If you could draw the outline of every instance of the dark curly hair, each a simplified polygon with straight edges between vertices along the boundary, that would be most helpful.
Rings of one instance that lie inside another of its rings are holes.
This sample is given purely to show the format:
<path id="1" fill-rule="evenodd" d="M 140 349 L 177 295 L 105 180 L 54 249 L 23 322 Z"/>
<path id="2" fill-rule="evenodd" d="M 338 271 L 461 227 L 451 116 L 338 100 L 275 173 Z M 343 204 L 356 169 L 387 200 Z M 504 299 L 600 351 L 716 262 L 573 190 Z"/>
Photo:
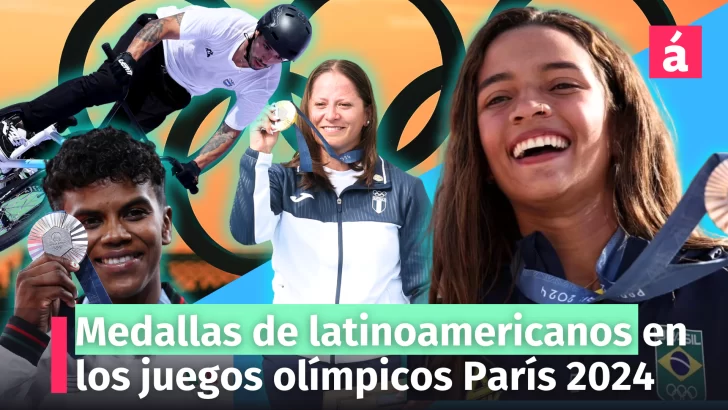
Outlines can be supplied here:
<path id="1" fill-rule="evenodd" d="M 64 192 L 74 189 L 83 188 L 100 181 L 107 181 L 115 183 L 132 182 L 136 184 L 151 183 L 160 205 L 167 205 L 164 189 L 165 171 L 153 143 L 146 144 L 134 139 L 125 131 L 109 127 L 94 130 L 68 138 L 54 157 L 47 162 L 43 188 L 53 211 L 62 209 L 62 199 Z"/>

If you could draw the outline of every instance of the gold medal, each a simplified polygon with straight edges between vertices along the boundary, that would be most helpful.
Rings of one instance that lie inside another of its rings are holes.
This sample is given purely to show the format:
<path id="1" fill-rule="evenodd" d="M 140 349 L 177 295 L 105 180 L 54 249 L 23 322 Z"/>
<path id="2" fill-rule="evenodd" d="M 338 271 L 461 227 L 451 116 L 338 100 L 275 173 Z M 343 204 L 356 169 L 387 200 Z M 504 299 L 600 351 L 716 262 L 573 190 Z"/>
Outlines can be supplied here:
<path id="1" fill-rule="evenodd" d="M 289 128 L 296 122 L 297 116 L 297 112 L 296 108 L 292 102 L 287 100 L 283 100 L 273 104 L 274 112 L 275 116 L 280 120 L 273 124 L 273 128 L 277 131 L 283 131 Z"/>

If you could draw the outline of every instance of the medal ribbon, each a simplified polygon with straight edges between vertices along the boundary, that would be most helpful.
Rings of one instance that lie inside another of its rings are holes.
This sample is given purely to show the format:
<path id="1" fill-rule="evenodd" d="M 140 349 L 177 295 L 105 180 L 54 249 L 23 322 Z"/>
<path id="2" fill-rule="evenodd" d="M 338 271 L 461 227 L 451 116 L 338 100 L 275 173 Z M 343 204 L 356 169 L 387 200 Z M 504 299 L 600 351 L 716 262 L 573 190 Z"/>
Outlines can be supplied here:
<path id="1" fill-rule="evenodd" d="M 598 292 L 586 289 L 560 278 L 543 272 L 524 268 L 522 260 L 517 255 L 520 265 L 516 270 L 516 284 L 523 294 L 534 302 L 544 304 L 577 304 L 594 303 L 606 300 L 630 303 L 645 301 L 674 291 L 728 266 L 728 254 L 724 253 L 721 257 L 708 261 L 681 263 L 672 262 L 707 211 L 705 205 L 705 190 L 708 179 L 715 168 L 722 162 L 728 159 L 728 153 L 712 154 L 692 181 L 687 191 L 663 227 L 625 272 L 615 281 L 616 271 L 598 275 L 603 289 Z M 619 259 L 625 247 L 621 246 L 617 250 Z M 621 243 L 623 238 L 616 236 L 613 240 Z M 615 246 L 615 242 L 609 244 L 606 249 Z"/>

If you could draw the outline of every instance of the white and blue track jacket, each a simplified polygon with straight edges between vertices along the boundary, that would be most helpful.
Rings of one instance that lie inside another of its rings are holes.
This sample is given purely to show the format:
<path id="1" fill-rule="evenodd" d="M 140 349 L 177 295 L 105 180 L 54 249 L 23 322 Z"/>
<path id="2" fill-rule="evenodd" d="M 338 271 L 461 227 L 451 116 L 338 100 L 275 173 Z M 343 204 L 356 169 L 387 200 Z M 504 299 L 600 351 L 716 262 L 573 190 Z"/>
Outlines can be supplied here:
<path id="1" fill-rule="evenodd" d="M 398 169 L 380 157 L 376 167 L 376 181 L 371 187 L 357 182 L 342 191 L 340 197 L 332 190 L 303 191 L 300 187 L 301 176 L 295 168 L 287 168 L 280 164 L 272 165 L 272 155 L 248 148 L 240 161 L 240 178 L 230 220 L 231 233 L 236 240 L 246 246 L 272 240 L 272 256 L 274 304 L 391 304 L 426 303 L 429 289 L 429 270 L 431 257 L 426 234 L 431 205 L 421 180 Z"/>

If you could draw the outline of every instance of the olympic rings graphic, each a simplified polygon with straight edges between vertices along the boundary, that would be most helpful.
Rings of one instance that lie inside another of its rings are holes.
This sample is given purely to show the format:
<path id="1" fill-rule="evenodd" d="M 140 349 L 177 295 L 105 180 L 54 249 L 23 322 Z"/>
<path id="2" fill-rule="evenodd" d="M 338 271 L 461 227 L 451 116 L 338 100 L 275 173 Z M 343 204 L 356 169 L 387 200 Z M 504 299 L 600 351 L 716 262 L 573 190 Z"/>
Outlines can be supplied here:
<path id="1" fill-rule="evenodd" d="M 674 400 L 693 400 L 697 398 L 698 394 L 697 389 L 693 386 L 687 387 L 681 384 L 676 386 L 671 383 L 666 386 L 666 393 Z"/>
<path id="2" fill-rule="evenodd" d="M 449 116 L 450 98 L 465 50 L 463 40 L 454 18 L 441 0 L 409 0 L 428 21 L 438 41 L 443 64 L 417 77 L 398 94 L 384 113 L 378 131 L 378 145 L 381 156 L 404 170 L 409 170 L 433 154 L 444 142 L 449 132 Z M 169 198 L 175 209 L 174 225 L 181 238 L 197 256 L 218 269 L 241 276 L 268 261 L 266 257 L 237 255 L 222 247 L 206 233 L 193 211 L 188 193 L 180 184 L 168 184 Z M 134 0 L 94 0 L 74 24 L 64 45 L 59 66 L 59 82 L 83 75 L 84 63 L 95 36 L 106 22 L 119 10 Z M 225 90 L 216 90 L 202 96 L 196 96 L 177 118 L 170 131 L 163 155 L 186 157 L 185 161 L 191 160 L 197 154 L 187 155 L 196 131 L 207 116 L 217 105 L 231 97 L 228 109 L 236 102 Z M 406 124 L 421 104 L 440 90 L 440 96 L 432 116 L 414 140 L 398 151 L 398 143 Z M 651 25 L 676 25 L 668 6 L 661 0 L 634 0 Z M 302 95 L 306 78 L 290 71 L 290 63 L 283 63 L 280 84 L 272 100 L 290 99 L 291 94 Z M 294 0 L 291 4 L 300 7 L 310 17 L 329 0 Z M 509 8 L 528 6 L 530 0 L 499 0 L 490 16 Z M 190 4 L 208 7 L 231 7 L 223 0 L 186 0 Z M 87 129 L 93 127 L 87 111 L 77 113 L 78 129 Z M 296 138 L 291 129 L 283 132 L 284 139 L 296 149 Z M 226 157 L 224 155 L 204 171 L 208 170 Z"/>

